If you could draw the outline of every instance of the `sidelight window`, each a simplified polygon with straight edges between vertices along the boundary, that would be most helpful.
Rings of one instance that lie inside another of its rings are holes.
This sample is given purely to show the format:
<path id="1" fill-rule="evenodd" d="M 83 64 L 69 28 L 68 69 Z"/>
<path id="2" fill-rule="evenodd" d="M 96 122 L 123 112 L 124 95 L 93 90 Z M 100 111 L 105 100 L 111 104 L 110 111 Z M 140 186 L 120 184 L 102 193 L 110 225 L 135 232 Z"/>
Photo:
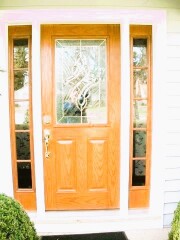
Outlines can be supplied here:
<path id="1" fill-rule="evenodd" d="M 26 209 L 35 209 L 35 201 L 34 170 L 33 147 L 33 139 L 32 132 L 33 128 L 32 123 L 32 108 L 31 85 L 31 26 L 14 26 L 9 28 L 9 59 L 10 93 L 10 101 L 11 123 L 11 133 L 12 155 L 13 168 L 14 186 L 14 193 L 16 198 L 23 204 Z"/>
<path id="2" fill-rule="evenodd" d="M 130 26 L 130 41 L 131 45 L 130 49 L 131 57 L 131 127 L 130 129 L 131 133 L 130 146 L 131 144 L 130 161 L 130 181 L 129 204 L 130 208 L 144 207 L 148 207 L 149 203 L 150 167 L 150 159 L 151 125 L 151 26 Z"/>

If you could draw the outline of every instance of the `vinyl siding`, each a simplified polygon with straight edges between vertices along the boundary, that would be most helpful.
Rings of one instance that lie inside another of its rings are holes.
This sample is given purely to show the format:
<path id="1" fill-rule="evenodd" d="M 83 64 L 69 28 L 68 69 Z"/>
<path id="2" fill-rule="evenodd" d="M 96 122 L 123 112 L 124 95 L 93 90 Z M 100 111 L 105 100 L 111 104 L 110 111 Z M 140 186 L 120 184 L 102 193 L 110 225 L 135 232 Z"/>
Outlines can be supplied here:
<path id="1" fill-rule="evenodd" d="M 166 106 L 167 117 L 166 115 L 167 133 L 166 145 L 165 147 L 166 159 L 164 179 L 164 226 L 170 226 L 173 216 L 174 211 L 177 206 L 178 201 L 180 201 L 180 9 L 169 9 L 167 15 L 167 70 L 166 87 L 167 91 Z"/>

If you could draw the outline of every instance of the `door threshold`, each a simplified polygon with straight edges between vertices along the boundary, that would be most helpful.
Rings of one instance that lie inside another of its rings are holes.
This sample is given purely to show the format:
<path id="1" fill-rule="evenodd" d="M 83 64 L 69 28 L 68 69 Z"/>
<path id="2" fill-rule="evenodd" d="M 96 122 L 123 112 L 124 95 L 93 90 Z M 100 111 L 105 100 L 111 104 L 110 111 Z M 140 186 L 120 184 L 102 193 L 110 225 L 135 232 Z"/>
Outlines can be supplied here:
<path id="1" fill-rule="evenodd" d="M 136 211 L 136 214 L 131 212 L 128 216 L 124 217 L 120 215 L 119 211 L 115 211 L 100 211 L 98 214 L 97 211 L 87 212 L 82 215 L 82 212 L 63 212 L 59 213 L 55 212 L 46 212 L 43 214 L 32 213 L 28 213 L 31 219 L 34 223 L 37 231 L 39 235 L 50 234 L 74 234 L 104 232 L 118 231 L 122 231 L 140 229 L 144 229 L 163 228 L 162 217 L 160 216 L 150 215 L 147 211 L 145 212 L 141 211 L 141 213 Z"/>

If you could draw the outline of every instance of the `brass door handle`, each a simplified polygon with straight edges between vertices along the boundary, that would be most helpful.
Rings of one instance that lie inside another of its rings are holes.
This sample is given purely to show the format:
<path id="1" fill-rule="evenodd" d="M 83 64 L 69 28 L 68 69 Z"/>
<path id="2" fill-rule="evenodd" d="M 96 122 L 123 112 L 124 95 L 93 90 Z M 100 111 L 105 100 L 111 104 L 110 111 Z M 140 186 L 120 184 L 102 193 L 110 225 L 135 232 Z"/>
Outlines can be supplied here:
<path id="1" fill-rule="evenodd" d="M 49 158 L 50 157 L 49 146 L 50 132 L 50 130 L 48 129 L 44 129 L 44 135 L 45 149 L 45 158 Z"/>

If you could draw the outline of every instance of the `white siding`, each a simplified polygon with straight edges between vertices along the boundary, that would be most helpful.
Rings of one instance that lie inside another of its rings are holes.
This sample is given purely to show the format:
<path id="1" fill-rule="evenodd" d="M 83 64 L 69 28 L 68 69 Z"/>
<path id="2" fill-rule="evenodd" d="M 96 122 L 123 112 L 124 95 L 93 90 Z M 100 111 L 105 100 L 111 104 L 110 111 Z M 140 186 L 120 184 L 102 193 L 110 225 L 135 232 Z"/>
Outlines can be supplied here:
<path id="1" fill-rule="evenodd" d="M 165 149 L 166 157 L 165 172 L 164 176 L 165 180 L 164 189 L 164 226 L 170 226 L 173 216 L 174 211 L 177 205 L 177 202 L 180 201 L 180 8 L 175 10 L 168 10 L 167 29 L 167 79 L 166 77 L 167 97 L 166 101 L 167 109 L 167 114 L 166 118 L 167 128 L 167 136 Z"/>
<path id="2" fill-rule="evenodd" d="M 173 33 L 169 32 L 167 38 L 167 42 L 169 47 L 174 46 L 179 46 L 180 40 L 180 33 Z"/>

